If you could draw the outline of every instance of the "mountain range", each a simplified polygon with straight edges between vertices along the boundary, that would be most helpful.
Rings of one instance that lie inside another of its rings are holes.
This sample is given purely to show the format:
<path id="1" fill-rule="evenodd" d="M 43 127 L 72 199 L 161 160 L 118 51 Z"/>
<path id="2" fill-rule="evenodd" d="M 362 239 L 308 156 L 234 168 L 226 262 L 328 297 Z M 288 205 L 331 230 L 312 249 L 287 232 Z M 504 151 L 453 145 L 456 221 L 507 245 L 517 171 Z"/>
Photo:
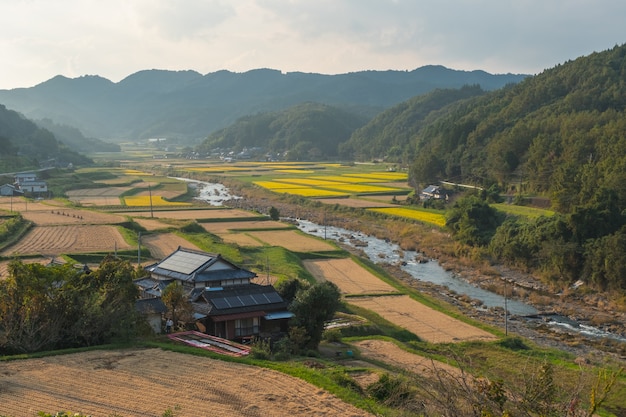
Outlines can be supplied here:
<path id="1" fill-rule="evenodd" d="M 307 101 L 334 106 L 370 119 L 383 110 L 416 96 L 441 88 L 459 88 L 465 85 L 480 85 L 483 90 L 496 90 L 508 84 L 515 84 L 527 77 L 522 74 L 490 74 L 483 71 L 458 71 L 439 66 L 425 66 L 411 71 L 365 71 L 334 75 L 295 72 L 287 73 L 269 69 L 259 69 L 241 73 L 220 71 L 203 75 L 194 71 L 145 70 L 133 74 L 116 83 L 99 76 L 91 75 L 71 79 L 60 75 L 33 87 L 7 90 L 0 90 L 0 103 L 34 120 L 49 119 L 56 124 L 76 127 L 86 136 L 111 141 L 123 141 L 162 137 L 186 143 L 196 143 L 215 131 L 226 127 L 241 117 L 284 109 Z"/>

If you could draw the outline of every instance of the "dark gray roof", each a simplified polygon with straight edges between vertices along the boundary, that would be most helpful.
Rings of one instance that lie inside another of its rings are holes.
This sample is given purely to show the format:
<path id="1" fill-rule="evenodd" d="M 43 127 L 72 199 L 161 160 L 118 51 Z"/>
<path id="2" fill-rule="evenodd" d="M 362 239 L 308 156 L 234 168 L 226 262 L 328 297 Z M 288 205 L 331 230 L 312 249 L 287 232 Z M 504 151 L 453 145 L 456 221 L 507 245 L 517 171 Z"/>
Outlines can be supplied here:
<path id="1" fill-rule="evenodd" d="M 283 300 L 273 286 L 269 285 L 248 284 L 234 287 L 227 287 L 221 290 L 205 290 L 193 306 L 210 316 L 256 311 L 275 311 L 280 309 L 284 310 L 287 306 L 287 302 Z"/>
<path id="2" fill-rule="evenodd" d="M 167 312 L 167 308 L 163 302 L 160 298 L 153 298 L 149 299 L 140 299 L 135 302 L 135 308 L 139 313 L 144 314 L 149 314 L 153 313 L 157 314 L 161 314 Z"/>
<path id="3" fill-rule="evenodd" d="M 155 276 L 182 281 L 204 282 L 217 281 L 224 279 L 253 278 L 257 275 L 250 271 L 241 268 L 222 258 L 221 255 L 202 252 L 178 247 L 178 249 L 160 262 L 146 267 L 146 269 L 153 277 Z M 205 271 L 217 262 L 227 265 L 230 268 L 222 268 L 215 271 Z"/>

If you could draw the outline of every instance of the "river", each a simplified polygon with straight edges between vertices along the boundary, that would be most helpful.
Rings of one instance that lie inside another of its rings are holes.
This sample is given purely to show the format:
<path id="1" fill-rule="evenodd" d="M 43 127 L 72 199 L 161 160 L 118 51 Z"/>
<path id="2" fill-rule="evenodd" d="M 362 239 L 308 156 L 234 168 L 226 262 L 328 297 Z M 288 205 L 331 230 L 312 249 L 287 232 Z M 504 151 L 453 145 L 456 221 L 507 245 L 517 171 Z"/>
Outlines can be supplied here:
<path id="1" fill-rule="evenodd" d="M 372 263 L 386 263 L 399 265 L 401 269 L 416 279 L 447 287 L 450 290 L 480 301 L 483 305 L 476 308 L 491 308 L 500 307 L 507 310 L 509 314 L 527 317 L 530 321 L 539 311 L 532 306 L 517 300 L 513 300 L 473 285 L 441 267 L 436 260 L 429 260 L 425 263 L 421 254 L 414 251 L 403 251 L 397 244 L 358 232 L 332 226 L 323 226 L 304 219 L 297 219 L 298 229 L 308 234 L 322 238 L 340 242 L 345 245 L 358 246 Z M 539 318 L 548 325 L 565 331 L 597 338 L 609 338 L 622 342 L 626 342 L 626 337 L 608 332 L 601 329 L 579 323 L 566 317 L 558 315 L 550 315 Z M 197 199 L 204 201 L 214 206 L 222 206 L 225 201 L 242 198 L 231 195 L 228 189 L 221 184 L 178 178 L 179 179 L 197 184 L 198 192 Z"/>

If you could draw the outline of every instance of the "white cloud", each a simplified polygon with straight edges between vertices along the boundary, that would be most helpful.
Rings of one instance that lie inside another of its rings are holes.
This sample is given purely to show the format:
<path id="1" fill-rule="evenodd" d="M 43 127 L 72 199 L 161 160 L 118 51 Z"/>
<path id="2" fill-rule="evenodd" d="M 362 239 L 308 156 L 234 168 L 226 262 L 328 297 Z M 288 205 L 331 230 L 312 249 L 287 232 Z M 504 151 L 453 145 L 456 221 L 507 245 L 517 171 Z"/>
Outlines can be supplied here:
<path id="1" fill-rule="evenodd" d="M 439 64 L 458 69 L 483 69 L 490 72 L 536 73 L 567 60 L 624 43 L 623 20 L 626 15 L 626 2 L 618 0 L 519 0 L 512 2 L 497 0 L 332 0 L 188 0 L 177 2 L 165 0 L 0 0 L 0 55 L 4 61 L 0 68 L 0 89 L 34 85 L 58 74 L 74 77 L 85 74 L 97 74 L 116 81 L 138 70 L 154 68 L 173 69 L 192 69 L 203 73 L 226 69 L 238 71 L 267 67 L 288 71 L 338 73 L 368 69 L 413 69 L 423 65 Z"/>

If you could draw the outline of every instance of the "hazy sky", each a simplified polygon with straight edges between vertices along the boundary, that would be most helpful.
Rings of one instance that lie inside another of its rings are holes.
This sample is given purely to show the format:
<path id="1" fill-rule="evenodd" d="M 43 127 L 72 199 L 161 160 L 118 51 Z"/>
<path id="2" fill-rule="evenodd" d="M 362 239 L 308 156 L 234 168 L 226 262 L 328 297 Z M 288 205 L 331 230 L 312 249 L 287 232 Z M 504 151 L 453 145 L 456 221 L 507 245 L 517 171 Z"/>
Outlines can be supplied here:
<path id="1" fill-rule="evenodd" d="M 237 0 L 0 0 L 0 88 L 30 87 L 60 74 L 70 77 L 96 74 L 116 82 L 137 71 L 145 69 L 194 70 L 204 74 L 224 69 L 239 72 L 260 68 L 333 74 L 372 69 L 410 70 L 432 64 L 465 70 L 481 69 L 493 73 L 524 73 L 535 74 L 571 59 L 626 43 L 626 0 Z"/>

